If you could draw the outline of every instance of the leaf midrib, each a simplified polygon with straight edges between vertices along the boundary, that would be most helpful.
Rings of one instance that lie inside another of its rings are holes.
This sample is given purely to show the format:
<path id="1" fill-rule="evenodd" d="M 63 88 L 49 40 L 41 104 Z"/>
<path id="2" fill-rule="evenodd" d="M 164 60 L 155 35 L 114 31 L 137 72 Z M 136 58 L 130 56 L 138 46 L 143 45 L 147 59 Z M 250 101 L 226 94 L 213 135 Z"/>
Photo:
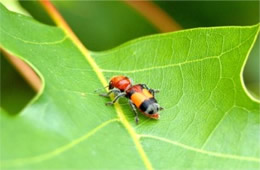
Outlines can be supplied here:
<path id="1" fill-rule="evenodd" d="M 126 129 L 132 138 L 137 150 L 147 169 L 151 170 L 153 169 L 149 159 L 148 158 L 139 140 L 139 136 L 135 131 L 126 118 L 121 106 L 117 103 L 114 104 L 115 109 L 120 121 Z M 105 77 L 100 68 L 91 56 L 87 50 L 83 45 L 75 36 L 72 32 L 70 35 L 68 31 L 68 35 L 72 41 L 89 63 L 93 70 L 97 75 L 98 79 L 102 82 L 101 83 L 104 87 L 107 86 L 107 81 Z"/>
<path id="2" fill-rule="evenodd" d="M 41 3 L 46 10 L 47 12 L 52 18 L 57 25 L 63 30 L 65 35 L 67 35 L 72 42 L 79 50 L 86 59 L 96 74 L 101 83 L 104 87 L 107 86 L 107 81 L 102 71 L 99 67 L 95 61 L 91 56 L 87 49 L 81 42 L 73 32 L 66 22 L 55 8 L 50 2 L 45 0 L 45 1 L 42 0 Z M 123 112 L 123 111 L 118 103 L 117 102 L 114 106 L 117 114 L 120 120 L 120 121 L 126 129 L 132 138 L 137 150 L 147 169 L 151 170 L 153 169 L 152 165 L 145 152 L 141 144 L 140 143 L 138 134 L 135 131 L 126 118 Z"/>

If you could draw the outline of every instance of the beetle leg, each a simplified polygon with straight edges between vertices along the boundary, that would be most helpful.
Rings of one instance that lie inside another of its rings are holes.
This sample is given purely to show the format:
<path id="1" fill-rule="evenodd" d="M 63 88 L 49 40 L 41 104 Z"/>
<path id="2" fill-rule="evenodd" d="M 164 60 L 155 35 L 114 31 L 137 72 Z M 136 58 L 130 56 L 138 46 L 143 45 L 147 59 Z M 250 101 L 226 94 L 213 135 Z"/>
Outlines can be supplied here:
<path id="1" fill-rule="evenodd" d="M 120 93 L 116 96 L 114 100 L 110 102 L 107 102 L 106 105 L 112 105 L 120 98 L 125 96 L 126 94 L 127 93 L 124 92 Z"/>
<path id="2" fill-rule="evenodd" d="M 160 91 L 157 89 L 148 89 L 149 92 L 154 96 L 155 93 L 159 93 Z"/>
<path id="3" fill-rule="evenodd" d="M 138 111 L 137 113 L 136 107 L 130 99 L 129 102 L 129 103 L 131 107 L 135 114 L 135 121 L 137 125 L 139 121 L 138 115 Z"/>
<path id="4" fill-rule="evenodd" d="M 145 84 L 140 84 L 146 89 L 154 96 L 155 93 L 159 93 L 160 91 L 158 89 L 154 89 L 150 88 Z"/>
<path id="5" fill-rule="evenodd" d="M 108 92 L 106 93 L 102 93 L 98 95 L 100 96 L 107 97 L 111 97 L 109 96 L 112 92 L 113 93 L 117 94 L 120 93 L 120 90 L 116 89 L 112 89 Z"/>

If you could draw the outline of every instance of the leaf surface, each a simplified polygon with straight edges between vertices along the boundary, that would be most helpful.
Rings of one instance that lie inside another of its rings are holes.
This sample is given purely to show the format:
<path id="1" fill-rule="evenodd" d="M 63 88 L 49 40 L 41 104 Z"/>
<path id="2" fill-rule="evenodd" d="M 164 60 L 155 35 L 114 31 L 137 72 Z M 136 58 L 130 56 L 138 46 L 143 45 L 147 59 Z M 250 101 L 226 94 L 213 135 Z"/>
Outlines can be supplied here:
<path id="1" fill-rule="evenodd" d="M 44 88 L 34 101 L 17 116 L 10 117 L 1 110 L 0 119 L 1 144 L 0 167 L 5 168 L 22 168 L 26 169 L 55 168 L 127 169 L 206 168 L 230 168 L 255 169 L 259 167 L 260 160 L 259 133 L 260 129 L 259 120 L 259 102 L 248 95 L 241 81 L 241 73 L 250 50 L 259 31 L 259 26 L 239 27 L 202 28 L 145 37 L 127 43 L 109 51 L 99 52 L 90 52 L 90 56 L 84 56 L 77 45 L 59 28 L 44 25 L 30 18 L 10 12 L 0 5 L 0 44 L 2 48 L 24 60 L 34 68 L 41 77 L 44 83 Z M 104 86 L 103 78 L 123 74 L 129 76 L 137 83 L 147 83 L 150 87 L 162 90 L 156 97 L 165 110 L 161 112 L 161 120 L 155 121 L 140 115 L 140 123 L 137 127 L 134 122 L 134 116 L 125 100 L 121 100 L 115 107 L 108 107 L 103 104 L 110 100 L 98 96 L 93 91 Z"/>

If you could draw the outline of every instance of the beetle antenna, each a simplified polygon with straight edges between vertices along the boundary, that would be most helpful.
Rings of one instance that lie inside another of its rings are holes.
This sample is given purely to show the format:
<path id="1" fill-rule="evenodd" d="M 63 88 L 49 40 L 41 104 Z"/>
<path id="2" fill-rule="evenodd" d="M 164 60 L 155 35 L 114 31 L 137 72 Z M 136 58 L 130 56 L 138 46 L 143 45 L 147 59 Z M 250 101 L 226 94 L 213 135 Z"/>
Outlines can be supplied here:
<path id="1" fill-rule="evenodd" d="M 94 92 L 97 92 L 106 88 L 110 86 L 108 85 L 106 86 L 105 87 L 96 89 Z"/>

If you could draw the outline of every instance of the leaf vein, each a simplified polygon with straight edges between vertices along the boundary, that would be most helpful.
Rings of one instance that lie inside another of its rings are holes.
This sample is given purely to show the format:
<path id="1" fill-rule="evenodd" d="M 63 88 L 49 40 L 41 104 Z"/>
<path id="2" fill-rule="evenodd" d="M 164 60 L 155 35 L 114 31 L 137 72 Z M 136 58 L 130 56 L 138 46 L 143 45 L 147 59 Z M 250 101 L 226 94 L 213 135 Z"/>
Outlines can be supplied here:
<path id="1" fill-rule="evenodd" d="M 120 120 L 117 118 L 115 119 L 111 119 L 106 121 L 101 124 L 84 135 L 78 138 L 73 140 L 69 143 L 60 147 L 59 147 L 52 151 L 46 153 L 31 157 L 25 158 L 20 158 L 12 160 L 2 160 L 0 163 L 0 167 L 7 167 L 20 166 L 22 165 L 35 163 L 47 160 L 59 155 L 74 147 L 75 146 L 84 141 L 90 137 L 95 134 L 100 130 L 111 123 L 118 121 Z"/>
<path id="2" fill-rule="evenodd" d="M 205 154 L 211 156 L 217 157 L 230 159 L 237 160 L 245 161 L 256 162 L 260 162 L 260 159 L 256 157 L 241 156 L 232 154 L 228 154 L 216 152 L 210 151 L 205 150 L 197 148 L 174 141 L 161 137 L 150 135 L 140 134 L 142 135 L 138 135 L 142 138 L 150 138 L 162 141 L 168 143 L 169 143 L 187 150 L 193 151 L 201 154 Z"/>
<path id="3" fill-rule="evenodd" d="M 162 69 L 171 67 L 180 66 L 187 64 L 195 63 L 205 61 L 205 60 L 216 59 L 220 60 L 220 57 L 227 53 L 232 51 L 238 48 L 243 45 L 252 38 L 255 34 L 253 34 L 250 36 L 244 41 L 240 43 L 236 46 L 216 56 L 211 56 L 198 59 L 186 61 L 178 63 L 174 63 L 166 65 L 156 66 L 152 67 L 144 68 L 133 70 L 117 70 L 101 69 L 102 72 L 106 72 L 121 73 L 125 73 L 123 74 L 130 73 L 134 73 L 148 71 L 156 69 Z"/>
<path id="4" fill-rule="evenodd" d="M 91 56 L 89 52 L 70 28 L 66 22 L 59 13 L 56 9 L 51 3 L 50 1 L 43 1 L 43 0 L 39 2 L 41 2 L 43 6 L 47 11 L 48 12 L 55 22 L 64 32 L 71 40 L 72 42 L 78 49 L 89 63 L 91 67 L 96 74 L 102 85 L 105 86 L 107 85 L 107 81 L 99 66 L 97 64 L 93 57 Z M 119 104 L 117 102 L 114 106 L 117 114 L 121 122 L 128 132 L 133 140 L 133 141 L 140 156 L 143 161 L 146 168 L 150 170 L 153 169 L 151 164 L 141 144 L 140 143 L 138 136 L 135 131 L 126 118 Z"/>
<path id="5" fill-rule="evenodd" d="M 55 41 L 39 42 L 25 40 L 19 37 L 13 35 L 4 30 L 0 27 L 0 31 L 1 31 L 10 37 L 11 37 L 15 39 L 23 42 L 27 44 L 31 44 L 42 45 L 49 45 L 58 44 L 64 42 L 68 37 L 69 36 L 65 35 L 60 39 Z"/>

